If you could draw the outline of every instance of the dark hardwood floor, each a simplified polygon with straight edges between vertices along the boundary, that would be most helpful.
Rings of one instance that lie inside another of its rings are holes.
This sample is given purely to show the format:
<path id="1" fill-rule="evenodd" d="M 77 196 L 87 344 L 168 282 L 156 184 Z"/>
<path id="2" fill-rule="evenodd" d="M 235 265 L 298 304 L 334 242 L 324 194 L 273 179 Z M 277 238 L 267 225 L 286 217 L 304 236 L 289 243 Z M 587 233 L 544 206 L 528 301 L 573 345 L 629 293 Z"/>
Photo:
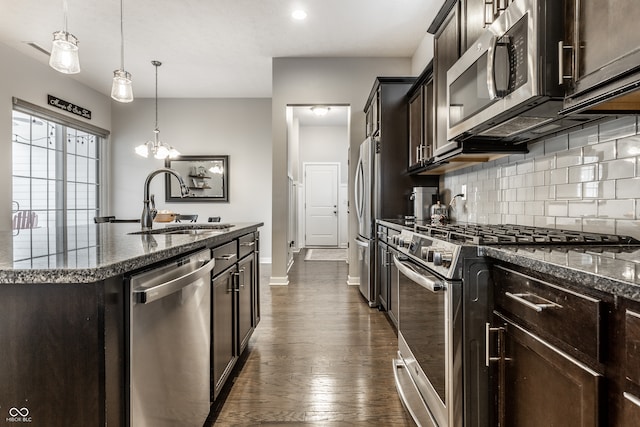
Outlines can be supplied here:
<path id="1" fill-rule="evenodd" d="M 368 307 L 360 295 L 357 287 L 347 285 L 348 265 L 342 261 L 304 261 L 304 251 L 295 257 L 295 262 L 289 273 L 289 286 L 268 286 L 269 270 L 261 265 L 261 321 L 250 342 L 248 354 L 231 387 L 226 390 L 226 399 L 215 415 L 214 426 L 251 426 L 258 425 L 279 426 L 414 426 L 413 422 L 403 408 L 396 391 L 393 377 L 392 360 L 397 350 L 397 338 L 384 313 Z"/>

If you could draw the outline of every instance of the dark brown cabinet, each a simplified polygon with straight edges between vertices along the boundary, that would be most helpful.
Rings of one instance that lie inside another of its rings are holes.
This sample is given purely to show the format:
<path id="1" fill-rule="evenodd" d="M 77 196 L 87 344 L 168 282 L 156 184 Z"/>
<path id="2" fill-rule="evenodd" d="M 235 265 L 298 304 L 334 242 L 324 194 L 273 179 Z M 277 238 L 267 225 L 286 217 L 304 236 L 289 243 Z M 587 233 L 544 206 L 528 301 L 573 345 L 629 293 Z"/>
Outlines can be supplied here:
<path id="1" fill-rule="evenodd" d="M 416 81 L 416 77 L 377 77 L 364 108 L 365 115 L 369 116 L 371 111 L 376 109 L 379 122 L 379 128 L 376 135 L 371 139 L 374 147 L 373 174 L 373 195 L 372 199 L 374 219 L 399 219 L 412 213 L 411 193 L 414 186 L 422 186 L 437 185 L 437 180 L 432 177 L 414 177 L 407 174 L 408 160 L 408 123 L 409 111 L 407 95 Z"/>
<path id="2" fill-rule="evenodd" d="M 494 325 L 499 325 L 501 340 L 500 344 L 504 349 L 496 368 L 498 381 L 497 414 L 498 425 L 505 426 L 531 427 L 548 426 L 586 427 L 599 425 L 599 402 L 601 375 L 572 358 L 562 351 L 508 318 L 497 314 L 494 319 Z"/>
<path id="3" fill-rule="evenodd" d="M 409 168 L 422 166 L 424 159 L 424 143 L 423 116 L 424 94 L 424 90 L 422 86 L 419 86 L 416 91 L 409 100 L 409 160 L 408 164 Z"/>
<path id="4" fill-rule="evenodd" d="M 601 353 L 603 335 L 601 310 L 603 305 L 601 300 L 503 266 L 495 266 L 493 270 L 495 308 L 491 328 L 487 330 L 487 340 L 490 344 L 490 353 L 487 360 L 491 367 L 496 402 L 494 418 L 497 425 L 525 427 L 555 425 L 583 427 L 598 426 L 606 411 L 602 410 L 604 375 Z"/>
<path id="5" fill-rule="evenodd" d="M 94 283 L 78 284 L 21 284 L 0 286 L 0 386 L 0 426 L 25 425 L 61 427 L 106 426 L 124 426 L 124 402 L 123 395 L 125 374 L 122 359 L 124 352 L 124 310 L 123 277 L 119 276 Z"/>
<path id="6" fill-rule="evenodd" d="M 409 158 L 408 165 L 409 170 L 420 168 L 429 162 L 433 155 L 432 151 L 434 135 L 434 115 L 433 63 L 431 62 L 424 70 L 414 85 L 409 92 L 409 123 L 408 154 Z"/>
<path id="7" fill-rule="evenodd" d="M 372 137 L 378 134 L 380 127 L 380 92 L 381 91 L 377 90 L 371 94 L 370 103 L 369 101 L 365 116 L 366 122 L 365 136 Z"/>
<path id="8" fill-rule="evenodd" d="M 636 29 L 640 18 L 640 10 L 636 0 L 609 0 L 602 2 L 567 0 L 565 18 L 568 23 L 567 28 L 566 41 L 562 47 L 563 78 L 569 87 L 565 104 L 567 111 L 578 111 L 583 108 L 598 104 L 603 99 L 611 98 L 610 92 L 625 93 L 636 88 L 640 79 L 640 32 Z M 599 110 L 618 111 L 638 110 L 638 95 L 632 94 L 595 107 Z"/>
<path id="9" fill-rule="evenodd" d="M 234 267 L 231 267 L 212 279 L 212 352 L 211 356 L 212 376 L 212 400 L 215 400 L 225 383 L 236 361 L 235 343 L 234 336 L 234 312 L 233 307 L 234 299 L 233 297 L 235 285 Z"/>
<path id="10" fill-rule="evenodd" d="M 256 248 L 258 244 L 258 232 L 244 235 L 229 243 L 212 249 L 212 257 L 216 263 L 213 274 L 212 285 L 212 350 L 211 354 L 212 378 L 212 400 L 216 399 L 240 356 L 245 349 L 259 320 L 259 296 L 257 267 L 258 261 Z"/>
<path id="11" fill-rule="evenodd" d="M 460 0 L 461 4 L 462 26 L 462 53 L 472 47 L 474 43 L 486 29 L 509 5 L 510 0 Z"/>
<path id="12" fill-rule="evenodd" d="M 448 115 L 447 88 L 447 71 L 456 61 L 460 56 L 461 37 L 460 26 L 460 3 L 455 1 L 442 24 L 438 26 L 434 36 L 434 60 L 433 64 L 434 76 L 435 123 L 434 156 L 452 150 L 447 139 Z M 456 148 L 458 143 L 453 143 Z"/>

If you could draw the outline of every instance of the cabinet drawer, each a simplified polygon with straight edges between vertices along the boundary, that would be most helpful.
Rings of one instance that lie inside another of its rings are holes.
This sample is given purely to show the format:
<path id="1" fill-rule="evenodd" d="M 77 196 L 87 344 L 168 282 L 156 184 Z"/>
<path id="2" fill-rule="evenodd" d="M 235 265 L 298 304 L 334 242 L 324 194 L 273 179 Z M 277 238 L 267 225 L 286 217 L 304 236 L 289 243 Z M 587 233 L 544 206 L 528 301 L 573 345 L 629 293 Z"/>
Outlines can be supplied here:
<path id="1" fill-rule="evenodd" d="M 240 259 L 249 254 L 255 251 L 256 242 L 254 233 L 250 233 L 239 238 L 239 248 L 238 250 Z"/>
<path id="2" fill-rule="evenodd" d="M 600 361 L 601 311 L 601 301 L 596 299 L 523 274 L 497 265 L 493 270 L 495 287 L 494 291 L 496 308 L 523 320 L 533 329 L 537 332 L 548 337 L 552 337 L 568 345 L 569 349 L 575 349 L 595 359 Z"/>
<path id="3" fill-rule="evenodd" d="M 212 257 L 215 261 L 213 272 L 214 276 L 222 272 L 237 261 L 237 241 L 233 241 L 218 247 L 212 249 Z"/>
<path id="4" fill-rule="evenodd" d="M 640 313 L 635 311 L 626 310 L 625 315 L 625 345 L 626 353 L 625 376 L 631 381 L 640 386 Z"/>

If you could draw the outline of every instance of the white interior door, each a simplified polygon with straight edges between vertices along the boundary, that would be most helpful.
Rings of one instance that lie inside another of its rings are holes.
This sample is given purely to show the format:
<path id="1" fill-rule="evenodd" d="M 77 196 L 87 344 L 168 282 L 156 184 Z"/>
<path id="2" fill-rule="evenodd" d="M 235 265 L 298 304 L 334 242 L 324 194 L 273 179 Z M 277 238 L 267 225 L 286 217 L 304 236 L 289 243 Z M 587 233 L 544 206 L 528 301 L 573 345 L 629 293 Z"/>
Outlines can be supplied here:
<path id="1" fill-rule="evenodd" d="M 305 164 L 305 204 L 306 246 L 338 246 L 338 186 L 339 164 L 335 163 L 328 163 L 324 164 Z"/>

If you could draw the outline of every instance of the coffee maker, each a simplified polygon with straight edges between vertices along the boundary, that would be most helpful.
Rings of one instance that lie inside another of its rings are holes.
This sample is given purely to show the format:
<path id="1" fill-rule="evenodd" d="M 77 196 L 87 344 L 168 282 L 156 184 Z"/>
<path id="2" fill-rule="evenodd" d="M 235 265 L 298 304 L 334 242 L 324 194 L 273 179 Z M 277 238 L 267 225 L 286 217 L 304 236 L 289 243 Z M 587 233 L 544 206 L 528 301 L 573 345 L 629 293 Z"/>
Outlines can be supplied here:
<path id="1" fill-rule="evenodd" d="M 430 221 L 431 217 L 430 207 L 438 200 L 438 187 L 413 187 L 412 193 L 410 198 L 413 202 L 413 214 L 416 221 Z"/>

